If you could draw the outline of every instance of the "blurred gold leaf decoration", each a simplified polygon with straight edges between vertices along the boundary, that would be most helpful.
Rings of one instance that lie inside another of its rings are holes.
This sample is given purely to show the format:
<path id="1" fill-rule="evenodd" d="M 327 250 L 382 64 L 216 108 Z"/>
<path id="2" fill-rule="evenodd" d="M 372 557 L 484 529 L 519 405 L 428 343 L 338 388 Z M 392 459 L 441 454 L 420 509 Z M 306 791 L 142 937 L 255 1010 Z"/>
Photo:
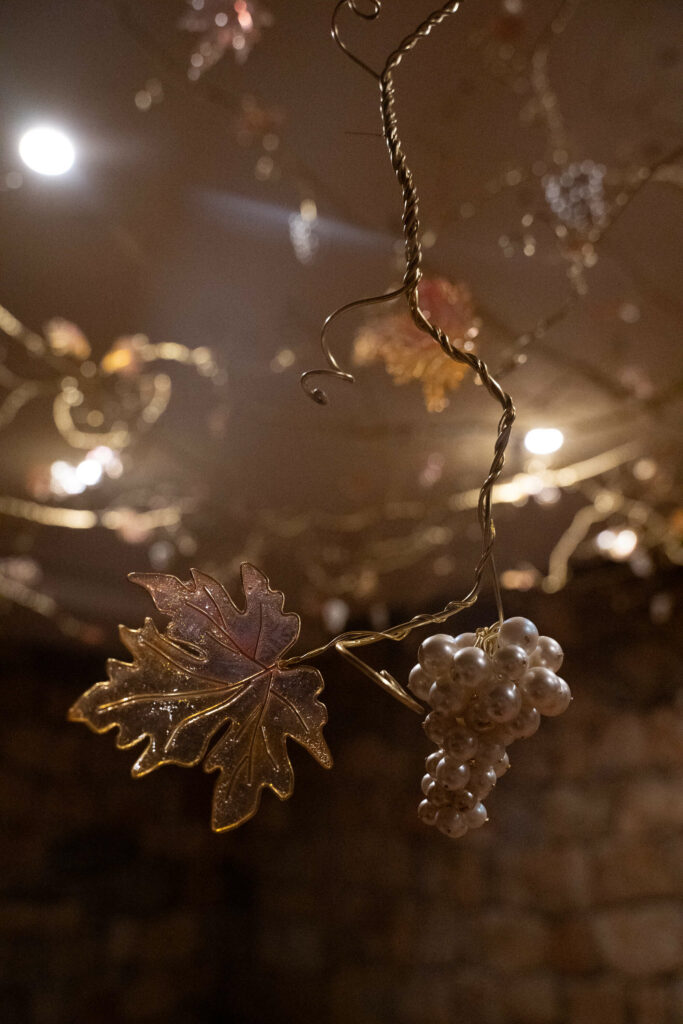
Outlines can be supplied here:
<path id="1" fill-rule="evenodd" d="M 91 346 L 84 334 L 78 326 L 63 318 L 54 317 L 45 324 L 44 331 L 45 337 L 53 353 L 59 356 L 71 357 L 79 362 L 89 359 L 91 352 Z"/>
<path id="2" fill-rule="evenodd" d="M 188 584 L 167 574 L 131 574 L 130 579 L 148 590 L 157 608 L 171 620 L 162 634 L 150 618 L 138 631 L 121 627 L 121 640 L 133 657 L 133 663 L 109 660 L 107 682 L 98 683 L 81 696 L 68 713 L 71 720 L 83 722 L 99 734 L 118 727 L 117 747 L 126 748 L 148 739 L 132 770 L 133 777 L 144 775 L 163 764 L 195 765 L 203 759 L 205 771 L 220 771 L 214 790 L 212 826 L 217 832 L 235 828 L 257 812 L 262 788 L 268 786 L 283 800 L 292 794 L 294 779 L 285 739 L 296 739 L 323 767 L 331 767 L 332 759 L 321 731 L 327 719 L 326 707 L 316 698 L 324 686 L 320 672 L 310 667 L 283 668 L 280 658 L 299 637 L 299 615 L 283 612 L 284 594 L 272 590 L 264 574 L 248 563 L 241 564 L 241 581 L 246 600 L 244 611 L 238 609 L 220 583 L 195 569 Z"/>
<path id="3" fill-rule="evenodd" d="M 407 311 L 396 314 L 389 314 L 373 317 L 360 329 L 354 341 L 353 356 L 356 365 L 363 367 L 382 360 L 397 386 L 420 380 L 427 409 L 431 412 L 442 412 L 449 403 L 448 393 L 459 386 L 469 368 L 447 356 L 430 337 L 418 329 Z M 454 284 L 442 278 L 430 279 L 424 278 L 419 289 L 421 307 L 429 318 L 443 329 L 457 346 L 472 349 L 478 333 L 478 322 L 474 315 L 469 289 L 463 284 Z"/>

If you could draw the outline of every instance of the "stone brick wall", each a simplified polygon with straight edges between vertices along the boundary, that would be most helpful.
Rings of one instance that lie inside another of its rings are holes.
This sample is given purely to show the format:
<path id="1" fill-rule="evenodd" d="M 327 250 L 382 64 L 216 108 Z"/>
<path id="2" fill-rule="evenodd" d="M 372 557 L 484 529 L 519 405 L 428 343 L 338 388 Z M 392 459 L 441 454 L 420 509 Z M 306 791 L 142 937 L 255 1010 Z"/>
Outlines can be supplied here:
<path id="1" fill-rule="evenodd" d="M 106 1024 L 119 1021 L 194 1024 L 216 1021 L 244 1024 L 321 1021 L 335 1024 L 679 1024 L 683 1019 L 683 709 L 668 699 L 644 709 L 602 697 L 598 677 L 576 663 L 568 672 L 577 698 L 564 719 L 548 720 L 534 739 L 512 746 L 512 769 L 487 802 L 492 822 L 455 843 L 420 825 L 415 816 L 423 758 L 429 747 L 416 718 L 357 677 L 328 673 L 329 739 L 337 762 L 332 774 L 321 770 L 302 752 L 294 755 L 298 786 L 292 800 L 283 804 L 266 792 L 258 818 L 234 835 L 214 836 L 208 829 L 211 777 L 170 767 L 134 783 L 128 775 L 132 754 L 115 750 L 112 736 L 97 737 L 64 721 L 65 710 L 81 688 L 101 676 L 102 662 L 47 651 L 4 658 L 1 692 L 1 812 L 0 999 L 2 1024 Z"/>

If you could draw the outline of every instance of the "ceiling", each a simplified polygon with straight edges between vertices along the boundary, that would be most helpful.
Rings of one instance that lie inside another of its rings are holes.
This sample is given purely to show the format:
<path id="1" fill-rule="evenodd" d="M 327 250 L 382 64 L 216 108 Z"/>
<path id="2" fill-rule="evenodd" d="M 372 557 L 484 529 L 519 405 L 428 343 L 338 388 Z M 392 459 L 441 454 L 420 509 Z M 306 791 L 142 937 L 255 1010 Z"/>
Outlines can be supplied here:
<path id="1" fill-rule="evenodd" d="M 119 337 L 144 333 L 152 342 L 208 347 L 221 371 L 208 377 L 175 362 L 84 378 L 81 360 L 45 359 L 7 338 L 4 365 L 24 380 L 39 381 L 36 393 L 4 427 L 0 536 L 8 628 L 29 632 L 46 615 L 63 631 L 92 642 L 118 618 L 133 623 L 145 605 L 124 576 L 153 566 L 182 574 L 197 563 L 231 584 L 242 557 L 259 564 L 313 629 L 352 618 L 425 610 L 468 591 L 480 546 L 470 492 L 480 486 L 491 459 L 499 408 L 468 376 L 443 412 L 427 413 L 418 383 L 396 388 L 380 366 L 357 370 L 355 385 L 330 381 L 325 409 L 308 400 L 297 384 L 301 371 L 321 365 L 320 326 L 333 309 L 356 298 L 385 291 L 400 282 L 400 196 L 381 136 L 376 83 L 340 54 L 329 38 L 330 2 L 266 0 L 274 20 L 242 64 L 230 52 L 194 83 L 185 74 L 195 40 L 177 27 L 185 0 L 5 1 L 0 10 L 2 129 L 0 140 L 0 303 L 39 335 L 46 321 L 61 316 L 83 329 L 97 367 Z M 477 350 L 511 392 L 519 414 L 503 480 L 528 471 L 544 485 L 542 501 L 522 491 L 497 509 L 498 565 L 510 587 L 540 585 L 554 565 L 549 591 L 563 584 L 563 559 L 578 568 L 605 559 L 591 539 L 600 528 L 636 531 L 635 573 L 657 572 L 678 559 L 681 523 L 676 486 L 680 464 L 683 166 L 683 10 L 677 0 L 600 0 L 554 4 L 533 0 L 470 0 L 406 58 L 396 76 L 399 126 L 421 196 L 426 273 L 467 284 L 480 322 Z M 95 409 L 131 425 L 132 441 L 121 453 L 123 474 L 70 498 L 40 491 L 35 482 L 54 461 L 84 458 L 56 428 L 53 402 L 70 376 L 83 396 L 75 419 Z M 20 168 L 15 145 L 21 131 L 36 120 L 56 121 L 73 134 L 79 150 L 76 170 L 62 179 L 43 179 Z M 342 15 L 344 38 L 375 67 L 430 8 L 413 0 L 387 0 L 377 23 Z M 578 228 L 551 207 L 553 180 L 577 163 L 597 176 L 593 207 Z M 566 442 L 557 454 L 529 467 L 523 435 L 534 426 L 561 428 Z M 144 421 L 142 393 L 157 373 L 167 373 L 173 386 L 168 406 L 155 422 Z M 367 315 L 361 310 L 336 323 L 329 339 L 341 364 L 350 365 L 353 336 Z M 155 528 L 105 512 L 162 508 L 175 513 Z M 43 515 L 38 507 L 95 511 L 97 527 L 74 530 L 74 518 Z M 16 619 L 12 603 L 32 606 Z M 556 550 L 573 521 L 575 534 Z M 570 466 L 563 478 L 546 474 Z"/>

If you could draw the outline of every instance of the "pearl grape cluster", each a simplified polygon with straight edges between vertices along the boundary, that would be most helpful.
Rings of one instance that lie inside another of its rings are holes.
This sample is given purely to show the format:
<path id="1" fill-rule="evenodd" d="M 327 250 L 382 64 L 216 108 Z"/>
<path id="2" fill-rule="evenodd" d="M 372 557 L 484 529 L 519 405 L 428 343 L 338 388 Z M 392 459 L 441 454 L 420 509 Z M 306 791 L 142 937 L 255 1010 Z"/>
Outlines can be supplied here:
<path id="1" fill-rule="evenodd" d="M 534 623 L 523 617 L 513 617 L 502 623 L 496 637 L 496 628 L 453 636 L 438 634 L 427 638 L 418 649 L 418 663 L 411 671 L 408 684 L 414 695 L 432 707 L 424 722 L 425 733 L 439 748 L 427 757 L 422 789 L 425 799 L 419 804 L 418 815 L 425 824 L 434 825 L 443 833 L 455 839 L 483 825 L 489 818 L 483 802 L 497 781 L 511 766 L 506 749 L 514 740 L 531 737 L 539 727 L 541 715 L 557 716 L 566 710 L 572 698 L 568 684 L 556 674 L 563 661 L 562 648 L 552 637 L 540 636 Z"/>

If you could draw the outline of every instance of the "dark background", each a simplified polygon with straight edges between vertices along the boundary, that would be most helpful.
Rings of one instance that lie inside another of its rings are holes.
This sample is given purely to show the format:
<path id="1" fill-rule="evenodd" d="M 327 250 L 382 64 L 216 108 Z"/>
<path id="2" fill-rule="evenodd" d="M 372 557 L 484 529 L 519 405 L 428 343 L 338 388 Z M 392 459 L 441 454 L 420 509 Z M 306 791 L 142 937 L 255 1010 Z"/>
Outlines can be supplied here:
<path id="1" fill-rule="evenodd" d="M 682 1018 L 683 717 L 666 690 L 680 664 L 674 650 L 681 616 L 655 641 L 643 627 L 651 594 L 639 583 L 612 575 L 580 609 L 563 595 L 552 598 L 552 617 L 564 635 L 580 637 L 567 651 L 566 670 L 576 698 L 563 719 L 546 720 L 535 737 L 512 746 L 510 771 L 487 802 L 492 821 L 480 831 L 454 842 L 421 825 L 415 815 L 424 755 L 431 749 L 415 716 L 333 662 L 323 665 L 330 718 L 326 733 L 336 764 L 327 774 L 300 750 L 292 751 L 297 781 L 292 801 L 281 803 L 266 790 L 257 817 L 235 833 L 216 835 L 208 830 L 211 779 L 200 772 L 168 768 L 135 783 L 126 775 L 131 753 L 116 751 L 111 740 L 65 725 L 64 710 L 84 683 L 101 677 L 101 660 L 39 648 L 15 652 L 3 664 L 2 711 L 3 787 L 2 911 L 3 1019 L 9 1021 L 218 1021 L 449 1022 L 537 1022 L 673 1024 Z M 524 611 L 541 620 L 541 605 L 526 598 Z M 649 694 L 638 693 L 638 678 L 648 679 Z M 387 667 L 399 673 L 407 666 L 391 658 Z M 621 593 L 622 612 L 614 612 L 614 592 Z"/>

